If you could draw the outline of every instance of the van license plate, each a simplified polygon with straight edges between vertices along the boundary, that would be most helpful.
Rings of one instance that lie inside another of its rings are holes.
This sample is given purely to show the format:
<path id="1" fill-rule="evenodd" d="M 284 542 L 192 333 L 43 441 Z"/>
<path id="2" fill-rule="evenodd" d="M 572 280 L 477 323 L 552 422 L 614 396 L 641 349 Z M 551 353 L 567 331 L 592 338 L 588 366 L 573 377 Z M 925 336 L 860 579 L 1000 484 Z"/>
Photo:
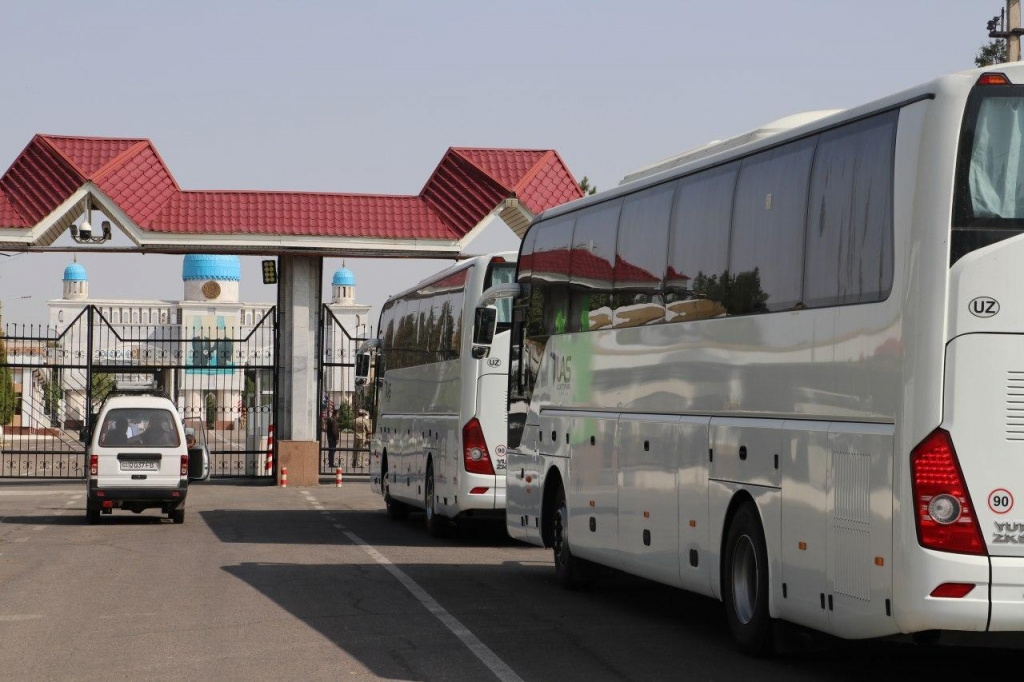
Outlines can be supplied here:
<path id="1" fill-rule="evenodd" d="M 157 461 L 149 460 L 120 460 L 120 469 L 123 471 L 158 471 L 159 464 Z"/>

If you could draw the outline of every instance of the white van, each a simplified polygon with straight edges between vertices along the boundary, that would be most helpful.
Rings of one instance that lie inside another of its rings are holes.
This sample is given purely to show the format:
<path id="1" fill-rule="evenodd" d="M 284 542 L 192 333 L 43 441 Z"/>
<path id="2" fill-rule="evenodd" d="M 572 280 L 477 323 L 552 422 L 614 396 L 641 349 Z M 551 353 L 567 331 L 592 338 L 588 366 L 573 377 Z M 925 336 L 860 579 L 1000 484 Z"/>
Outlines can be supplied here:
<path id="1" fill-rule="evenodd" d="M 101 514 L 110 514 L 116 508 L 138 513 L 151 508 L 158 508 L 176 523 L 184 523 L 185 501 L 190 480 L 205 480 L 209 474 L 209 457 L 199 420 L 191 420 L 187 431 L 172 401 L 161 394 L 153 392 L 136 393 L 113 393 L 107 397 L 93 423 L 93 432 L 84 434 L 88 440 L 86 455 L 89 468 L 87 487 L 87 519 L 90 524 L 98 523 Z"/>

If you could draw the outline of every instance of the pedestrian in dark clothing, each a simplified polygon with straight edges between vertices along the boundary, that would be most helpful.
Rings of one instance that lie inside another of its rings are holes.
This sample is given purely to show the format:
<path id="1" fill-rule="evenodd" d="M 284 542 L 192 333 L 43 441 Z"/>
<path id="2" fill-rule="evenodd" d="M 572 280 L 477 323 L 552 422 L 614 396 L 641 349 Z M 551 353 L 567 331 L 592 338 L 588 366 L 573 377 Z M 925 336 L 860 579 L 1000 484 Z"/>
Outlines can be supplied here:
<path id="1" fill-rule="evenodd" d="M 335 457 L 340 430 L 338 420 L 339 410 L 335 410 L 333 413 L 329 413 L 325 420 L 325 428 L 327 439 L 329 458 L 329 465 L 332 470 L 336 468 Z"/>

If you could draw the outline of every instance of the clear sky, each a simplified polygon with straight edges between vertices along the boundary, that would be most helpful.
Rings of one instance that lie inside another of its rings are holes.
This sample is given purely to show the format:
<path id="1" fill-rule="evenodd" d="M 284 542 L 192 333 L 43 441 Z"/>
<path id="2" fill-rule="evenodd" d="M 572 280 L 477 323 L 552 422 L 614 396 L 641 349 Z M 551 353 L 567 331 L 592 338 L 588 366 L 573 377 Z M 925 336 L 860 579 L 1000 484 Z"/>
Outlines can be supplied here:
<path id="1" fill-rule="evenodd" d="M 78 1 L 50 2 L 0 0 L 0 170 L 7 167 L 35 133 L 151 138 L 184 189 L 256 189 L 417 194 L 448 146 L 556 148 L 577 177 L 588 176 L 600 189 L 615 186 L 626 172 L 713 139 L 730 136 L 798 111 L 850 107 L 949 72 L 972 68 L 975 51 L 988 40 L 984 25 L 1004 4 L 998 0 L 841 0 L 626 1 L 572 0 L 349 2 Z M 180 299 L 181 256 L 92 255 L 83 257 L 93 298 Z M 7 321 L 44 323 L 47 299 L 58 298 L 67 254 L 0 256 L 0 296 Z M 386 297 L 446 265 L 448 261 L 349 260 L 360 300 L 378 307 Z M 274 289 L 261 283 L 258 258 L 243 258 L 242 298 L 273 301 Z M 516 245 L 510 232 L 485 235 L 469 248 L 473 253 Z M 325 293 L 340 259 L 325 262 Z"/>

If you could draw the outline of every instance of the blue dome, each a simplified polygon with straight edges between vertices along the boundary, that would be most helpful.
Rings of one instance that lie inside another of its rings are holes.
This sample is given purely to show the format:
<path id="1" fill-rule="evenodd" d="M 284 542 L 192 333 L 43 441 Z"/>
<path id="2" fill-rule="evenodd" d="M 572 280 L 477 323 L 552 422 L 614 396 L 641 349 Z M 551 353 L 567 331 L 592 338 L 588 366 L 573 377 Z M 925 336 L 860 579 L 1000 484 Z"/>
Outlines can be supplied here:
<path id="1" fill-rule="evenodd" d="M 88 281 L 86 269 L 81 265 L 76 262 L 71 264 L 70 264 L 65 268 L 63 276 L 63 281 L 79 281 L 83 282 Z"/>
<path id="2" fill-rule="evenodd" d="M 355 278 L 352 271 L 343 267 L 335 272 L 332 281 L 332 285 L 337 286 L 355 286 Z"/>
<path id="3" fill-rule="evenodd" d="M 184 257 L 182 269 L 182 277 L 183 281 L 196 280 L 219 280 L 240 281 L 240 261 L 238 256 L 227 255 L 188 254 Z"/>

